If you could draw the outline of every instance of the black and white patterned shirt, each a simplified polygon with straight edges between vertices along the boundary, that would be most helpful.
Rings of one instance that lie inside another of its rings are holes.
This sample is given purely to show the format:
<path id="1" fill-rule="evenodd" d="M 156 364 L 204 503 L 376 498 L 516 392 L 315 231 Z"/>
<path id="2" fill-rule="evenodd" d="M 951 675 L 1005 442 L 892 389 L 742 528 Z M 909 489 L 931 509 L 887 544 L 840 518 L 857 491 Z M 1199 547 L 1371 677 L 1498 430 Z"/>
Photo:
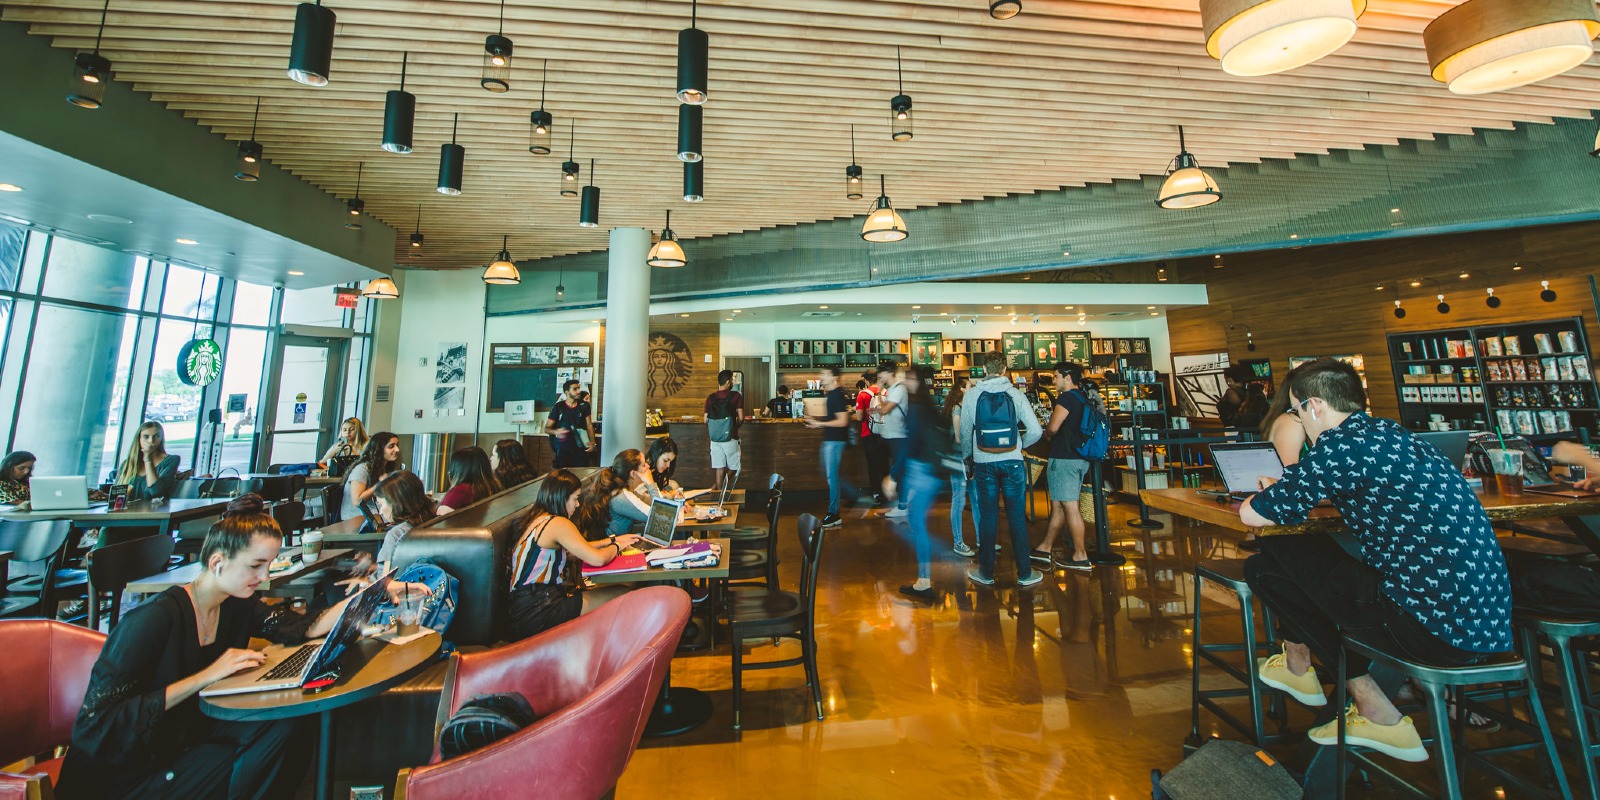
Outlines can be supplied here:
<path id="1" fill-rule="evenodd" d="M 1331 500 L 1359 541 L 1364 562 L 1381 572 L 1383 593 L 1419 620 L 1431 633 L 1458 649 L 1474 652 L 1503 652 L 1512 649 L 1510 584 L 1506 563 L 1484 509 L 1459 472 L 1436 448 L 1415 438 L 1395 422 L 1358 412 L 1322 435 L 1301 462 L 1286 469 L 1284 479 L 1251 499 L 1252 510 L 1280 524 L 1299 523 L 1322 498 Z"/>

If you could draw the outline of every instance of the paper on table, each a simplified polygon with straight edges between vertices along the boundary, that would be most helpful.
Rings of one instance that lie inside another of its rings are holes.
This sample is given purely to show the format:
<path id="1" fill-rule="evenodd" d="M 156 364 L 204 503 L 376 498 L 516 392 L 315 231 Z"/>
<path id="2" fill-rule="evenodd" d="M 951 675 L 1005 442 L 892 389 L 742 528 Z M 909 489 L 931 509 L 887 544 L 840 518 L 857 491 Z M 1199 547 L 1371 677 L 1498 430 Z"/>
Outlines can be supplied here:
<path id="1" fill-rule="evenodd" d="M 414 641 L 434 632 L 431 628 L 419 626 L 417 633 L 399 638 L 395 629 L 391 628 L 386 632 L 375 637 L 377 639 L 391 645 L 402 645 Z"/>

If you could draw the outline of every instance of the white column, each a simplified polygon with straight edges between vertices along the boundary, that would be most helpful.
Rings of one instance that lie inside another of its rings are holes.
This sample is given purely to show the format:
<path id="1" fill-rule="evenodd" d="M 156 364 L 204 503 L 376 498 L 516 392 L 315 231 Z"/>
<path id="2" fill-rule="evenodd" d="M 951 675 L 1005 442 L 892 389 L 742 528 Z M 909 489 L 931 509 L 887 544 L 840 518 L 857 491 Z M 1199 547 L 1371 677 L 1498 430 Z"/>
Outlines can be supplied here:
<path id="1" fill-rule="evenodd" d="M 647 340 L 649 328 L 650 270 L 646 262 L 650 245 L 650 232 L 641 228 L 614 228 L 610 233 L 602 408 L 603 428 L 600 466 L 608 466 L 617 453 L 627 449 L 644 447 L 646 401 L 644 380 L 647 373 Z"/>

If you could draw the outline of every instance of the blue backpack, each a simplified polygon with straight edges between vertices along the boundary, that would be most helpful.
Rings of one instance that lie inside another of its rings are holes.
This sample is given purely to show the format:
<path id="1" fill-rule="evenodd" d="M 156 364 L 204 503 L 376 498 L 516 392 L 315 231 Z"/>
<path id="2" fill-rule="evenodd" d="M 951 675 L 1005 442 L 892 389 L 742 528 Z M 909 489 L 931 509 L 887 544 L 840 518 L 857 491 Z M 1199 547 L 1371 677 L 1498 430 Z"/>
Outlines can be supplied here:
<path id="1" fill-rule="evenodd" d="M 453 620 L 456 608 L 459 581 L 429 559 L 421 558 L 414 562 L 393 579 L 398 582 L 426 584 L 432 591 L 432 595 L 421 600 L 421 610 L 418 623 L 443 635 Z M 372 624 L 389 625 L 397 612 L 397 606 L 386 598 L 372 619 Z"/>
<path id="2" fill-rule="evenodd" d="M 1097 407 L 1089 403 L 1081 390 L 1075 390 L 1085 400 L 1078 433 L 1079 443 L 1075 448 L 1081 458 L 1091 461 L 1101 461 L 1106 458 L 1109 447 L 1109 420 Z"/>
<path id="3" fill-rule="evenodd" d="M 1009 453 L 1015 450 L 1019 442 L 1017 413 L 1009 391 L 980 392 L 974 419 L 974 441 L 977 449 L 989 453 Z"/>

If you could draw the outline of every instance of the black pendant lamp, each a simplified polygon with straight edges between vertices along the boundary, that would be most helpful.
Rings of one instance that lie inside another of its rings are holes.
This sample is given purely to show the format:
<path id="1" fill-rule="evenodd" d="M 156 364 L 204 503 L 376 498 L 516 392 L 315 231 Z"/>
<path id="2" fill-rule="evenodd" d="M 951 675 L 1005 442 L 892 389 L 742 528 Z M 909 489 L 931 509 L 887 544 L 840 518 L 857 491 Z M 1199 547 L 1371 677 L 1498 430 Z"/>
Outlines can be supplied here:
<path id="1" fill-rule="evenodd" d="M 880 174 L 880 195 L 864 224 L 860 235 L 865 240 L 871 242 L 896 242 L 906 239 L 910 233 L 903 219 L 893 207 L 886 193 L 886 179 Z"/>
<path id="2" fill-rule="evenodd" d="M 508 236 L 503 236 L 502 250 L 497 254 L 495 261 L 485 269 L 482 279 L 486 284 L 497 285 L 515 285 L 520 283 L 520 272 L 511 259 L 508 248 Z"/>
<path id="3" fill-rule="evenodd" d="M 660 240 L 653 246 L 648 255 L 646 262 L 650 267 L 674 268 L 686 266 L 687 262 L 685 253 L 675 234 L 670 227 L 670 209 L 666 213 L 666 224 L 661 234 Z"/>
<path id="4" fill-rule="evenodd" d="M 1201 169 L 1196 158 L 1187 151 L 1183 127 L 1179 125 L 1180 152 L 1169 164 L 1167 174 L 1155 204 L 1164 209 L 1185 209 L 1202 207 L 1217 202 L 1223 198 L 1216 181 Z"/>
<path id="5" fill-rule="evenodd" d="M 528 149 L 531 154 L 542 155 L 551 153 L 549 142 L 550 134 L 554 125 L 553 115 L 545 109 L 545 103 L 548 63 L 546 58 L 543 62 L 541 77 L 541 100 L 539 109 L 530 114 L 530 137 Z"/>
<path id="6" fill-rule="evenodd" d="M 704 201 L 704 160 L 695 162 L 684 162 L 683 167 L 683 198 L 685 202 L 698 203 Z"/>
<path id="7" fill-rule="evenodd" d="M 359 230 L 363 227 L 359 217 L 363 213 L 365 204 L 360 195 L 361 178 L 364 164 L 358 161 L 358 177 L 354 196 L 347 201 L 347 213 L 350 218 L 343 226 L 348 229 Z"/>
<path id="8" fill-rule="evenodd" d="M 331 61 L 337 16 L 318 1 L 314 4 L 301 2 L 297 7 L 287 74 L 291 79 L 306 85 L 320 87 L 328 84 L 331 67 Z"/>
<path id="9" fill-rule="evenodd" d="M 97 109 L 102 105 L 106 86 L 110 79 L 111 63 L 99 53 L 109 6 L 109 0 L 105 0 L 94 49 L 91 53 L 79 53 L 75 55 L 72 79 L 66 98 L 69 103 L 82 108 Z"/>
<path id="10" fill-rule="evenodd" d="M 556 301 L 563 301 L 565 289 L 564 284 L 564 269 L 558 275 L 558 284 L 556 288 L 555 297 Z"/>
<path id="11" fill-rule="evenodd" d="M 404 90 L 408 53 L 403 53 L 399 90 L 387 90 L 385 109 L 382 148 L 387 151 L 400 154 L 410 153 L 413 149 L 416 96 Z"/>
<path id="12" fill-rule="evenodd" d="M 420 221 L 422 208 L 419 203 L 416 224 L 413 234 L 410 235 L 409 242 L 413 258 L 417 257 L 417 251 L 423 246 L 425 238 L 420 231 Z"/>
<path id="13" fill-rule="evenodd" d="M 913 138 L 912 100 L 910 96 L 905 93 L 903 87 L 903 74 L 900 49 L 897 45 L 897 74 L 899 93 L 890 100 L 891 115 L 891 139 L 895 141 L 906 141 Z"/>
<path id="14" fill-rule="evenodd" d="M 488 36 L 485 41 L 482 76 L 479 84 L 485 89 L 494 93 L 503 93 L 509 90 L 509 78 L 513 49 L 513 42 L 503 35 L 504 0 L 501 0 L 499 28 L 497 34 Z"/>
<path id="15" fill-rule="evenodd" d="M 600 188 L 594 185 L 594 161 L 592 158 L 589 175 L 589 184 L 583 187 L 581 201 L 579 226 L 589 228 L 599 227 L 598 221 L 600 198 Z"/>
<path id="16" fill-rule="evenodd" d="M 569 159 L 562 164 L 562 175 L 560 193 L 562 197 L 577 197 L 579 193 L 577 182 L 581 173 L 581 165 L 574 159 L 575 131 L 575 119 L 569 126 Z"/>
<path id="17" fill-rule="evenodd" d="M 851 163 L 845 168 L 846 182 L 846 198 L 852 200 L 860 200 L 863 196 L 861 189 L 863 170 L 856 162 L 854 132 L 854 127 L 852 123 L 851 128 L 851 152 L 852 156 Z"/>
<path id="18" fill-rule="evenodd" d="M 240 181 L 253 182 L 259 180 L 261 164 L 264 151 L 262 145 L 255 140 L 261 100 L 258 96 L 255 108 L 250 139 L 240 143 L 237 150 L 235 178 Z"/>
<path id="19" fill-rule="evenodd" d="M 680 31 L 679 36 L 677 83 L 676 97 L 681 103 L 696 106 L 704 104 L 708 99 L 707 81 L 709 40 L 707 34 L 697 28 L 697 2 L 691 2 L 691 26 Z"/>
<path id="20" fill-rule="evenodd" d="M 464 147 L 456 143 L 456 134 L 459 118 L 458 112 L 453 118 L 451 142 L 442 146 L 437 189 L 439 193 L 452 196 L 460 195 L 462 191 L 465 151 Z"/>
<path id="21" fill-rule="evenodd" d="M 678 159 L 687 162 L 697 162 L 702 160 L 702 133 L 703 107 L 698 105 L 680 104 L 679 112 L 680 114 L 678 130 Z"/>

